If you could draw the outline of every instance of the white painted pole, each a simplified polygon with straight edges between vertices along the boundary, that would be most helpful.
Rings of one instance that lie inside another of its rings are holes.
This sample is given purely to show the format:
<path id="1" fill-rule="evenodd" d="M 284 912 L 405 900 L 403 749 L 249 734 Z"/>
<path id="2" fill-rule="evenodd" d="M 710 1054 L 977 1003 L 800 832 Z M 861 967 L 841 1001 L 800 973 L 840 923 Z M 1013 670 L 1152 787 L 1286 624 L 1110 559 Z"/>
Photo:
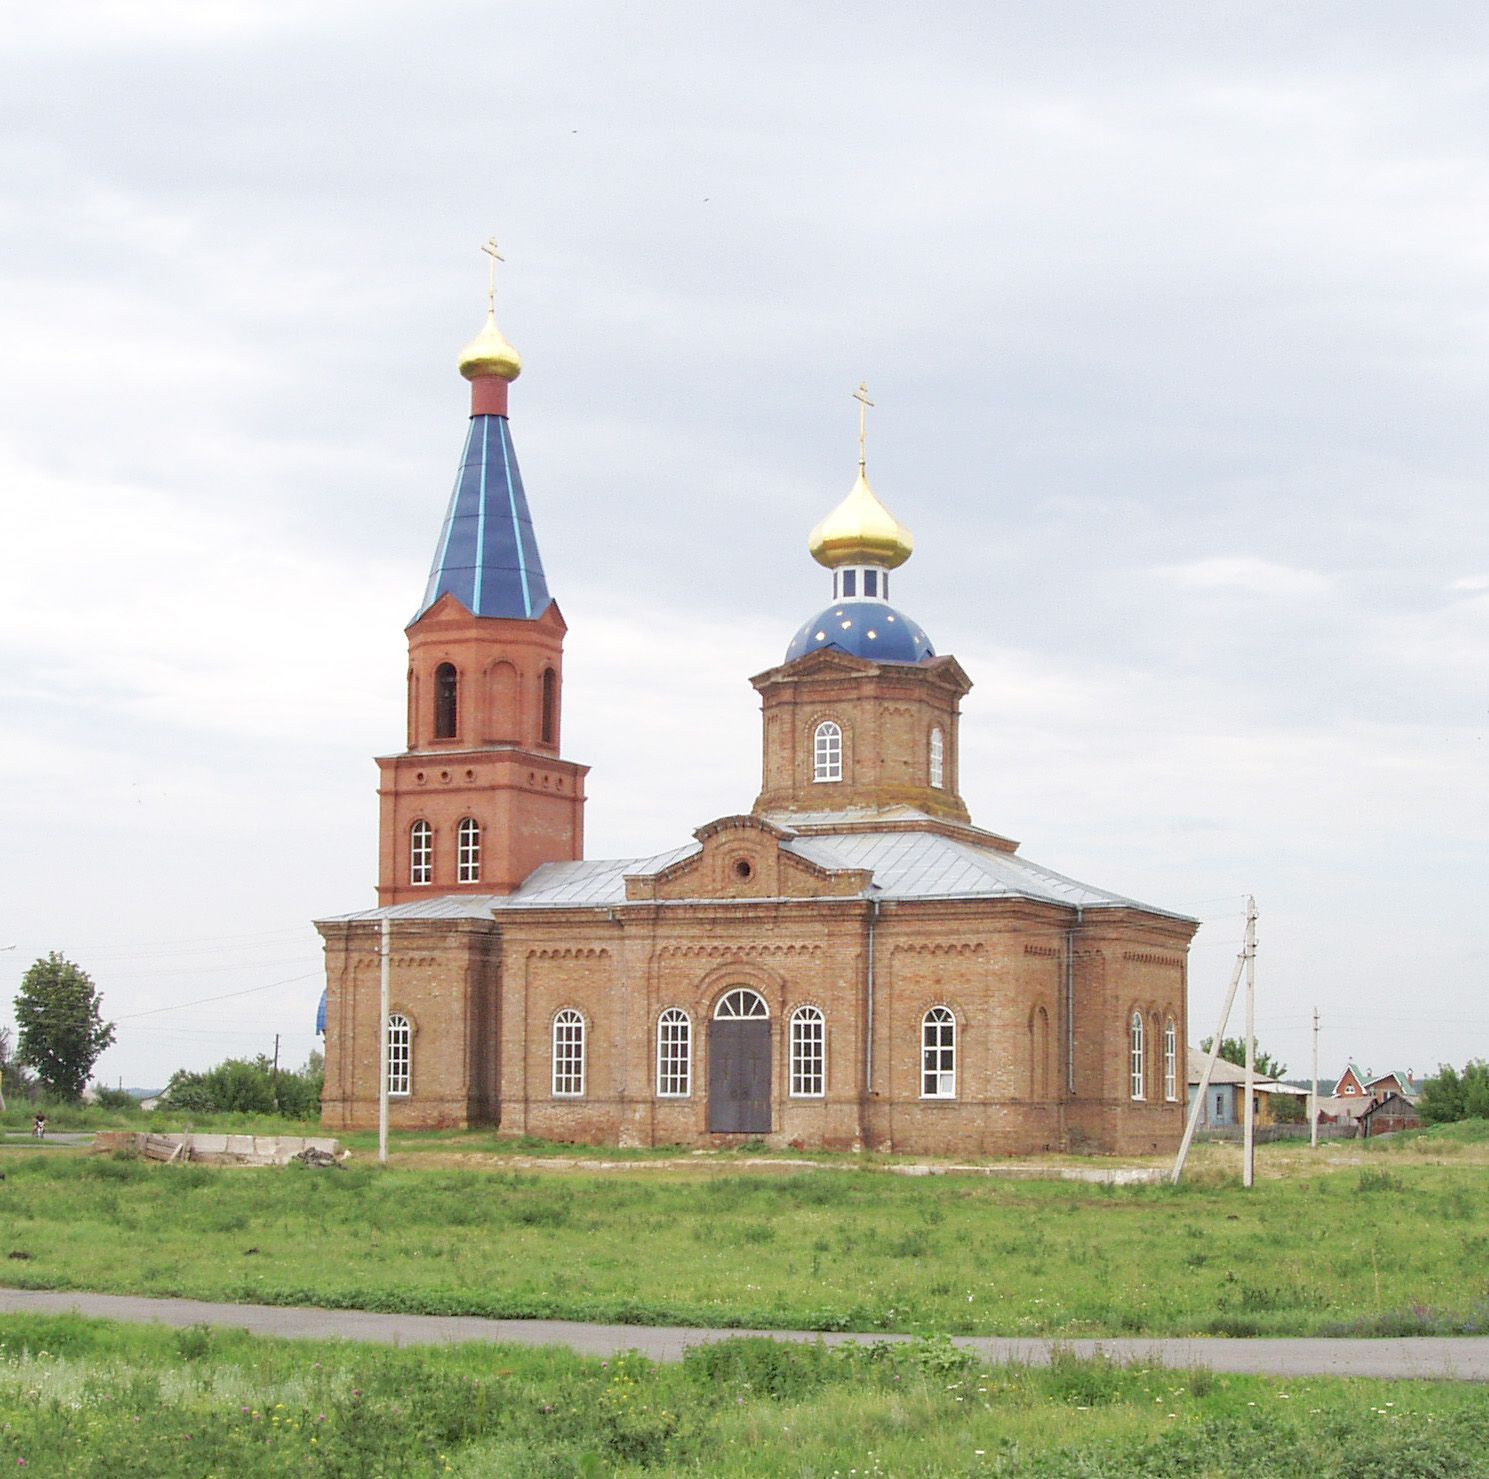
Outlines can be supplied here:
<path id="1" fill-rule="evenodd" d="M 388 1023 L 390 1012 L 390 971 L 391 919 L 386 914 L 382 920 L 380 946 L 380 1006 L 379 1025 L 378 1158 L 380 1163 L 386 1164 L 388 1157 L 388 1084 L 389 1062 Z"/>
<path id="2" fill-rule="evenodd" d="M 1193 1103 L 1191 1104 L 1185 1130 L 1171 1175 L 1172 1185 L 1179 1182 L 1204 1104 L 1215 1065 L 1246 960 L 1247 951 L 1244 944 L 1238 955 L 1218 1024 L 1205 1064 Z M 1188 1048 L 1186 1043 L 1186 1079 Z"/>
<path id="3" fill-rule="evenodd" d="M 1248 897 L 1246 964 L 1247 991 L 1246 1000 L 1245 1110 L 1244 1137 L 1243 1185 L 1248 1188 L 1253 1187 L 1255 1170 L 1255 1036 L 1254 1032 L 1255 994 L 1256 910 L 1254 898 Z"/>
<path id="4" fill-rule="evenodd" d="M 1313 1011 L 1312 1080 L 1312 1088 L 1310 1100 L 1310 1147 L 1316 1150 L 1318 1141 L 1318 1093 L 1319 1025 L 1319 1013 L 1316 1006 Z"/>

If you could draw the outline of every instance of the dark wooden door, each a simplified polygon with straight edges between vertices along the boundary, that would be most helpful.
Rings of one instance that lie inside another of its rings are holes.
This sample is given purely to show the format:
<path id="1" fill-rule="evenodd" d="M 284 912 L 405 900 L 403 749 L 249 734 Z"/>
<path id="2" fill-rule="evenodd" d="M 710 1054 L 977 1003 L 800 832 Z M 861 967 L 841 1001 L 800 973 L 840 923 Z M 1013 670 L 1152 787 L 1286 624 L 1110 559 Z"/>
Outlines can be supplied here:
<path id="1" fill-rule="evenodd" d="M 709 1046 L 709 1127 L 712 1132 L 764 1134 L 771 1130 L 771 1039 L 769 1020 L 713 1020 L 710 1025 Z"/>

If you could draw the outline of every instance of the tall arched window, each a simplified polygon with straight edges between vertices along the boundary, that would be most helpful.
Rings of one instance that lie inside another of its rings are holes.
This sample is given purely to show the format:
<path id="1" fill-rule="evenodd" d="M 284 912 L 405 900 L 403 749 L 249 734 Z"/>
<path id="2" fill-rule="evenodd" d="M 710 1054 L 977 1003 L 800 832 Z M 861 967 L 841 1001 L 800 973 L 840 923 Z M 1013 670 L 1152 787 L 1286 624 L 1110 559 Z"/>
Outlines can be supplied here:
<path id="1" fill-rule="evenodd" d="M 458 677 L 456 668 L 451 663 L 441 663 L 435 671 L 435 739 L 456 738 L 458 721 Z"/>
<path id="2" fill-rule="evenodd" d="M 557 681 L 555 669 L 548 668 L 543 671 L 541 683 L 541 742 L 547 745 L 555 745 L 557 732 Z"/>
<path id="3" fill-rule="evenodd" d="M 802 1006 L 792 1015 L 790 1026 L 790 1093 L 792 1097 L 825 1097 L 825 1019 L 821 1010 L 814 1006 Z"/>
<path id="4" fill-rule="evenodd" d="M 552 1092 L 555 1097 L 578 1097 L 584 1095 L 585 1067 L 585 1024 L 582 1015 L 574 1009 L 563 1009 L 556 1014 L 553 1024 L 552 1077 Z"/>
<path id="5" fill-rule="evenodd" d="M 954 1014 L 943 1005 L 931 1008 L 924 1016 L 922 1026 L 922 1098 L 953 1098 L 956 1093 L 956 1026 Z"/>
<path id="6" fill-rule="evenodd" d="M 1164 1081 L 1164 1096 L 1166 1100 L 1172 1102 L 1177 1100 L 1177 1062 L 1178 1058 L 1176 1024 L 1170 1017 L 1165 1023 L 1163 1041 Z"/>
<path id="7" fill-rule="evenodd" d="M 1143 1019 L 1140 1011 L 1134 1011 L 1130 1021 L 1130 1075 L 1131 1079 L 1130 1094 L 1133 1100 L 1145 1100 L 1145 1033 Z"/>
<path id="8" fill-rule="evenodd" d="M 425 820 L 416 820 L 410 830 L 410 883 L 414 885 L 428 885 L 433 881 L 433 835 L 431 825 Z"/>
<path id="9" fill-rule="evenodd" d="M 390 1097 L 408 1097 L 411 1091 L 411 1023 L 405 1015 L 391 1013 L 387 1020 L 387 1091 Z"/>
<path id="10" fill-rule="evenodd" d="M 836 782 L 842 780 L 842 730 L 838 724 L 830 720 L 820 723 L 816 728 L 814 738 L 814 782 Z"/>
<path id="11" fill-rule="evenodd" d="M 474 883 L 480 881 L 481 829 L 479 824 L 474 818 L 466 818 L 461 821 L 458 831 L 457 864 L 457 878 L 459 883 Z"/>
<path id="12" fill-rule="evenodd" d="M 930 731 L 929 744 L 929 781 L 933 788 L 944 788 L 944 742 L 943 731 L 937 726 Z"/>
<path id="13" fill-rule="evenodd" d="M 658 1020 L 657 1039 L 657 1093 L 659 1097 L 688 1097 L 691 1089 L 691 1022 L 686 1012 L 676 1008 L 664 1010 Z"/>

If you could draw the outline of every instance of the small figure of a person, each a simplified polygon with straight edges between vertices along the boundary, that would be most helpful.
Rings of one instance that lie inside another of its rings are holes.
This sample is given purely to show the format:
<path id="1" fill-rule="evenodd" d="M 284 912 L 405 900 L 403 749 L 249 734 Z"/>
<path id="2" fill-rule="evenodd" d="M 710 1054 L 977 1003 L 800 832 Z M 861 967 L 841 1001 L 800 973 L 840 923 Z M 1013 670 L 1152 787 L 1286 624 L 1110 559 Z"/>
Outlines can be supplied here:
<path id="1" fill-rule="evenodd" d="M 44 1113 L 38 1113 L 35 1117 L 33 1128 L 33 1133 L 36 1138 L 44 1138 L 46 1131 L 47 1120 Z"/>

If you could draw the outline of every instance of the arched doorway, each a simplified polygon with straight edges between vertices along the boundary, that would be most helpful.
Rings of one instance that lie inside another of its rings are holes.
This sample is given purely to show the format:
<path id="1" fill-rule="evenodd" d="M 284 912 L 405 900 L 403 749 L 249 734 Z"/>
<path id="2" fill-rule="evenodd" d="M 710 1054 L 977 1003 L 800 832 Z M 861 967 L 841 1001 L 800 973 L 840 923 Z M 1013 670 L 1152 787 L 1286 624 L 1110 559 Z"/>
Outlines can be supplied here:
<path id="1" fill-rule="evenodd" d="M 737 987 L 725 993 L 716 1006 L 709 1028 L 709 1128 L 711 1132 L 762 1134 L 771 1131 L 771 1027 L 768 1007 L 758 992 Z"/>

